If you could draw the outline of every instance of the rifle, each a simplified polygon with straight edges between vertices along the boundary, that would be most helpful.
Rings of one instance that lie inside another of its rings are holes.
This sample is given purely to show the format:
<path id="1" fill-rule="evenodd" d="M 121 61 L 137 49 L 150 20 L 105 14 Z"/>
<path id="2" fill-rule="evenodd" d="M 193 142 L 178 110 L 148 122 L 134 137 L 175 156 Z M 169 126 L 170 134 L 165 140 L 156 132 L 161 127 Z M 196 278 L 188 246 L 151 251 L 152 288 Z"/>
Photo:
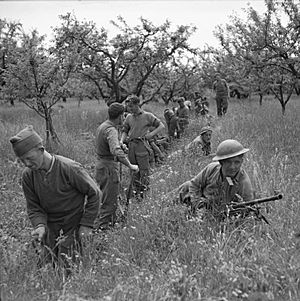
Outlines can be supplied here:
<path id="1" fill-rule="evenodd" d="M 241 214 L 244 216 L 250 213 L 251 212 L 255 214 L 257 218 L 264 220 L 268 225 L 269 223 L 265 217 L 261 214 L 259 210 L 262 208 L 258 207 L 251 207 L 253 206 L 272 201 L 279 200 L 283 198 L 283 194 L 279 194 L 272 196 L 258 199 L 250 201 L 244 202 L 234 202 L 230 203 L 227 207 L 226 215 L 230 217 L 234 215 Z"/>

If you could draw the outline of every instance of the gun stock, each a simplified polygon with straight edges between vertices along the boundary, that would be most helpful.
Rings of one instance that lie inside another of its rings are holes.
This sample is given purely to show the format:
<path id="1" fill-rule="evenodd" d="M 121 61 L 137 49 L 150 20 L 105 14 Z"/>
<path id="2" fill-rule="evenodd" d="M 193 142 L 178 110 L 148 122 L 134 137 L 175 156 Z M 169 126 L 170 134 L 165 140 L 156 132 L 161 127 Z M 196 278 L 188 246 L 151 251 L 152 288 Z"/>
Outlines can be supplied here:
<path id="1" fill-rule="evenodd" d="M 240 209 L 248 206 L 252 206 L 254 205 L 263 203 L 278 200 L 283 198 L 283 194 L 278 194 L 276 195 L 264 198 L 262 198 L 246 202 L 236 203 L 232 203 L 231 206 L 232 209 Z"/>

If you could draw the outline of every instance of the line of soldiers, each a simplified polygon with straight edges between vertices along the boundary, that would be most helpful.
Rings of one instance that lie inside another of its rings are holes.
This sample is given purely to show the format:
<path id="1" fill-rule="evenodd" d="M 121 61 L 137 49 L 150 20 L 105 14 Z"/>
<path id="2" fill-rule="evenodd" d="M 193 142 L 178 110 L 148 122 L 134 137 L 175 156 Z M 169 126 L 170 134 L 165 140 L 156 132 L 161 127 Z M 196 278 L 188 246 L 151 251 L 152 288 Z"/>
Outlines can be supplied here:
<path id="1" fill-rule="evenodd" d="M 65 266 L 68 272 L 70 266 L 66 258 L 76 260 L 75 251 L 82 253 L 81 239 L 92 235 L 96 219 L 100 222 L 97 226 L 103 230 L 109 229 L 116 223 L 116 213 L 119 190 L 119 162 L 129 168 L 133 177 L 134 195 L 139 201 L 143 199 L 149 187 L 150 162 L 147 141 L 149 141 L 164 129 L 164 124 L 153 114 L 140 109 L 140 99 L 134 95 L 129 97 L 126 101 L 129 113 L 123 122 L 125 107 L 119 103 L 112 103 L 108 109 L 108 119 L 99 126 L 96 133 L 96 149 L 97 157 L 95 182 L 81 164 L 63 156 L 51 154 L 45 150 L 41 138 L 32 126 L 28 126 L 10 139 L 15 154 L 26 166 L 22 175 L 22 186 L 26 200 L 28 216 L 33 227 L 32 236 L 46 246 L 48 251 L 45 258 L 54 258 Z M 225 140 L 218 147 L 213 162 L 203 169 L 197 176 L 181 185 L 179 192 L 181 196 L 189 194 L 192 203 L 195 208 L 200 203 L 216 217 L 224 205 L 238 198 L 245 200 L 252 199 L 252 187 L 247 173 L 241 168 L 244 155 L 248 150 L 235 140 Z M 185 147 L 185 151 L 198 148 L 201 155 L 208 155 L 212 152 L 210 142 L 212 131 L 210 127 L 204 127 L 197 138 Z M 118 131 L 122 125 L 122 133 L 119 141 Z M 180 106 L 179 110 L 184 108 Z"/>
<path id="2" fill-rule="evenodd" d="M 186 102 L 184 98 L 185 97 L 179 97 L 177 100 L 179 107 L 171 109 L 168 108 L 164 110 L 164 115 L 167 126 L 168 132 L 170 139 L 179 139 L 182 134 L 183 134 L 189 123 L 189 118 L 191 106 L 191 104 Z"/>

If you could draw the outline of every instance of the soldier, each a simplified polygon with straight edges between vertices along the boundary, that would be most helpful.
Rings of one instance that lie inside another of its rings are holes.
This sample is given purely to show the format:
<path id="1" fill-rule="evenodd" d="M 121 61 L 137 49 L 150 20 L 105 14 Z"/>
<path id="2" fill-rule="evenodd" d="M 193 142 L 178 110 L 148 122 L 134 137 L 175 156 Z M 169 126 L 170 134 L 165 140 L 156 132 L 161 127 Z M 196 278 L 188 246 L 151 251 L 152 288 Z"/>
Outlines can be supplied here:
<path id="1" fill-rule="evenodd" d="M 191 153 L 199 155 L 208 156 L 211 152 L 211 139 L 212 131 L 211 127 L 207 126 L 206 126 L 201 129 L 199 136 L 198 136 L 184 148 L 187 153 Z"/>
<path id="2" fill-rule="evenodd" d="M 217 148 L 216 156 L 213 159 L 213 161 L 219 161 L 208 164 L 202 171 L 191 180 L 184 183 L 180 186 L 179 191 L 181 201 L 190 203 L 193 211 L 199 208 L 205 208 L 216 220 L 220 221 L 224 219 L 224 214 L 226 207 L 226 205 L 234 201 L 250 201 L 253 197 L 252 186 L 248 175 L 242 167 L 244 156 L 244 154 L 250 150 L 243 147 L 238 141 L 229 139 L 221 142 Z"/>
<path id="3" fill-rule="evenodd" d="M 200 113 L 201 116 L 205 116 L 208 115 L 209 111 L 209 104 L 207 100 L 207 97 L 203 97 L 199 96 L 195 101 L 195 114 L 197 117 Z M 198 95 L 197 93 L 196 95 Z"/>
<path id="4" fill-rule="evenodd" d="M 213 84 L 213 88 L 211 88 L 215 91 L 216 95 L 217 113 L 218 117 L 219 116 L 225 115 L 227 111 L 228 107 L 229 92 L 229 88 L 227 83 L 225 79 L 222 79 L 219 73 L 215 74 L 216 80 Z"/>
<path id="5" fill-rule="evenodd" d="M 150 171 L 149 156 L 152 151 L 149 147 L 148 141 L 158 133 L 165 128 L 164 127 L 163 123 L 155 116 L 152 113 L 143 111 L 139 106 L 140 100 L 138 96 L 132 95 L 127 98 L 128 103 L 127 106 L 130 113 L 126 118 L 124 123 L 122 136 L 121 137 L 122 144 L 128 136 L 129 145 L 129 159 L 132 164 L 137 164 L 140 171 L 134 174 L 134 191 L 138 200 L 143 199 L 145 190 L 148 190 L 149 184 L 149 175 Z M 154 127 L 154 130 L 149 132 L 149 128 Z"/>
<path id="6" fill-rule="evenodd" d="M 177 101 L 179 105 L 179 106 L 177 109 L 176 114 L 178 118 L 180 130 L 180 131 L 182 134 L 187 127 L 189 123 L 189 111 L 188 107 L 185 106 L 184 101 L 184 97 L 179 97 Z"/>
<path id="7" fill-rule="evenodd" d="M 100 214 L 98 227 L 102 230 L 106 230 L 115 225 L 116 219 L 116 213 L 119 191 L 119 183 L 120 185 L 118 161 L 128 167 L 131 171 L 136 172 L 138 171 L 138 166 L 130 163 L 124 151 L 127 147 L 122 144 L 120 144 L 118 136 L 118 127 L 123 124 L 123 116 L 125 108 L 122 104 L 115 102 L 108 107 L 108 120 L 104 121 L 98 128 L 96 132 L 96 151 L 97 155 L 96 174 L 96 180 L 103 193 L 100 208 Z"/>
<path id="8" fill-rule="evenodd" d="M 185 100 L 184 103 L 184 104 L 191 112 L 192 108 L 192 102 L 189 100 Z"/>
<path id="9" fill-rule="evenodd" d="M 179 120 L 172 109 L 165 109 L 164 114 L 168 130 L 168 134 L 170 139 L 180 138 L 180 133 Z"/>
<path id="10" fill-rule="evenodd" d="M 42 139 L 34 130 L 32 126 L 28 126 L 10 139 L 14 151 L 16 155 L 23 163 L 26 167 L 23 172 L 22 177 L 22 184 L 23 190 L 26 200 L 28 217 L 34 229 L 31 234 L 35 240 L 40 242 L 44 246 L 45 256 L 42 263 L 46 263 L 52 259 L 62 264 L 70 273 L 69 264 L 66 258 L 71 258 L 75 261 L 77 252 L 78 254 L 81 250 L 80 238 L 91 235 L 94 224 L 98 211 L 101 193 L 97 185 L 80 164 L 68 158 L 57 155 L 52 155 L 46 151 L 42 143 Z"/>

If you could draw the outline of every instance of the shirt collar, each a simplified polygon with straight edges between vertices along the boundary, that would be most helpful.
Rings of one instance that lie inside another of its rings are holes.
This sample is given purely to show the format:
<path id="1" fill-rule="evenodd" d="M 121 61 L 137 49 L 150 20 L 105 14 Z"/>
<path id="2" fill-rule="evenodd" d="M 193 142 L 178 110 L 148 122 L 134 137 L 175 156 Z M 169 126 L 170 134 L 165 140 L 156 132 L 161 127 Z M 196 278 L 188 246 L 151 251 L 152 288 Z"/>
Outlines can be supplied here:
<path id="1" fill-rule="evenodd" d="M 48 174 L 52 171 L 54 164 L 55 160 L 55 156 L 53 155 L 52 154 L 51 164 L 49 169 L 46 173 L 46 176 Z"/>
<path id="2" fill-rule="evenodd" d="M 140 111 L 136 114 L 131 114 L 135 117 L 136 117 L 144 113 L 144 112 L 141 108 Z"/>

